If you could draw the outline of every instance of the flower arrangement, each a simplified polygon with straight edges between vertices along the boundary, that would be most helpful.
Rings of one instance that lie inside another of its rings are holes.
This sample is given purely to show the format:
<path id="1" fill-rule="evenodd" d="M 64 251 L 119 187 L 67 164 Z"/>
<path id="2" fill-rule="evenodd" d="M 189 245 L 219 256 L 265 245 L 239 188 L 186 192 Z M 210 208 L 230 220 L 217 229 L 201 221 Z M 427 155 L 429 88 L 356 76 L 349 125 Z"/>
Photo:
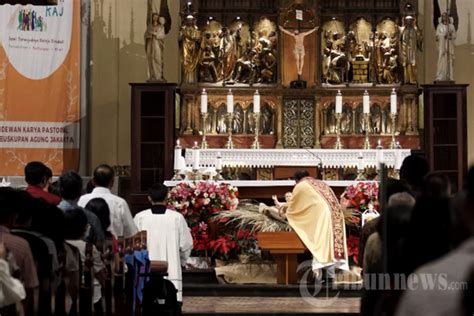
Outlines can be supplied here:
<path id="1" fill-rule="evenodd" d="M 378 182 L 358 182 L 357 184 L 348 186 L 341 196 L 341 205 L 343 208 L 347 231 L 347 247 L 349 260 L 354 264 L 358 264 L 359 245 L 361 226 L 361 221 L 362 213 L 371 208 L 378 210 L 379 208 L 378 195 Z"/>
<path id="2" fill-rule="evenodd" d="M 233 256 L 239 248 L 235 233 L 223 230 L 217 231 L 213 231 L 210 227 L 215 226 L 214 216 L 223 211 L 231 211 L 236 209 L 239 203 L 238 196 L 238 189 L 226 183 L 222 183 L 203 181 L 197 182 L 182 182 L 170 190 L 168 198 L 168 208 L 173 209 L 183 214 L 190 228 L 193 239 L 193 255 L 203 257 L 210 256 L 227 259 Z"/>

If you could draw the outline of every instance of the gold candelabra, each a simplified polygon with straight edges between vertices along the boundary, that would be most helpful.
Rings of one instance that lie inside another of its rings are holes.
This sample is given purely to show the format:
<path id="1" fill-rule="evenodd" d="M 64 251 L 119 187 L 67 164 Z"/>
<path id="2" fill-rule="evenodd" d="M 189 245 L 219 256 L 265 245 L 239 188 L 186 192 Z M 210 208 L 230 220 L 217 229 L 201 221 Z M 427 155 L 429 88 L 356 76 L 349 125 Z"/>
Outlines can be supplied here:
<path id="1" fill-rule="evenodd" d="M 208 116 L 208 114 L 207 112 L 203 112 L 202 115 L 202 134 L 201 149 L 206 149 L 208 148 L 208 144 L 206 138 L 206 124 Z"/>
<path id="2" fill-rule="evenodd" d="M 234 149 L 234 144 L 232 138 L 232 131 L 233 113 L 228 113 L 227 112 L 226 117 L 228 121 L 228 125 L 227 130 L 228 134 L 228 138 L 227 142 L 225 146 L 226 149 Z"/>
<path id="3" fill-rule="evenodd" d="M 366 150 L 371 148 L 369 137 L 370 121 L 370 114 L 368 113 L 364 113 L 364 120 L 365 138 L 363 148 L 366 149 Z"/>
<path id="4" fill-rule="evenodd" d="M 253 114 L 255 121 L 255 136 L 253 144 L 251 146 L 252 149 L 260 149 L 261 147 L 259 140 L 260 119 L 260 114 L 258 111 L 257 113 L 253 113 Z"/>
<path id="5" fill-rule="evenodd" d="M 336 122 L 336 142 L 334 146 L 334 149 L 342 149 L 343 147 L 340 136 L 341 132 L 341 121 L 342 113 L 337 113 L 335 114 Z"/>
<path id="6" fill-rule="evenodd" d="M 395 134 L 396 136 L 396 123 L 397 113 L 391 113 L 390 115 L 392 123 L 391 133 L 392 139 L 389 145 L 389 148 L 392 149 L 396 149 L 397 145 L 396 139 Z"/>

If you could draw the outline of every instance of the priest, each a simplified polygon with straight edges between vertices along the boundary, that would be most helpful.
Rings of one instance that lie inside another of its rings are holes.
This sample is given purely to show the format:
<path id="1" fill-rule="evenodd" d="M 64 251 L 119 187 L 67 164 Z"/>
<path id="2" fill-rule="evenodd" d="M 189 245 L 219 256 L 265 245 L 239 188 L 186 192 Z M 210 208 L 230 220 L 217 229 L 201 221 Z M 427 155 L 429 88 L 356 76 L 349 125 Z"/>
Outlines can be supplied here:
<path id="1" fill-rule="evenodd" d="M 307 171 L 300 171 L 295 174 L 296 185 L 293 190 L 292 198 L 288 204 L 286 216 L 290 225 L 313 256 L 312 269 L 316 276 L 320 276 L 323 267 L 328 269 L 328 275 L 336 268 L 348 270 L 347 252 L 344 217 L 339 202 L 331 188 L 324 182 L 310 177 Z"/>

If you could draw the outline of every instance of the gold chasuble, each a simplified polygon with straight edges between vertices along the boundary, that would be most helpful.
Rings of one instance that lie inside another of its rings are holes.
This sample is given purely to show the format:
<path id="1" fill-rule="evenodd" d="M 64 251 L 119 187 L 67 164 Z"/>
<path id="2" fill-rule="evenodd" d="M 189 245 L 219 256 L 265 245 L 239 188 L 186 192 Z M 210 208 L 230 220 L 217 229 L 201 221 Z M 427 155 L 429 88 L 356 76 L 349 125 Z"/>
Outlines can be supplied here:
<path id="1" fill-rule="evenodd" d="M 301 240 L 313 255 L 313 270 L 334 265 L 341 269 L 348 269 L 344 216 L 340 208 L 339 202 L 331 188 L 325 183 L 310 177 L 305 177 L 296 184 L 293 190 L 293 196 L 289 203 L 286 215 L 290 225 L 295 231 Z"/>

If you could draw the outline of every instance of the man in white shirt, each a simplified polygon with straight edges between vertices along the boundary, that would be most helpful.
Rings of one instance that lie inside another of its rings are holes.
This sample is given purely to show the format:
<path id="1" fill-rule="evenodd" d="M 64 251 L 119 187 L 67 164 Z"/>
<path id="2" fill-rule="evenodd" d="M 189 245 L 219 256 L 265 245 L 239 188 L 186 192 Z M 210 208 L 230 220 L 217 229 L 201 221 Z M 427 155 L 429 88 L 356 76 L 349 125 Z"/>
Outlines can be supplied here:
<path id="1" fill-rule="evenodd" d="M 93 182 L 95 187 L 91 193 L 81 196 L 78 202 L 79 206 L 84 207 L 92 198 L 103 198 L 108 204 L 110 211 L 110 222 L 111 220 L 110 231 L 114 236 L 119 237 L 130 238 L 136 234 L 138 230 L 134 223 L 128 204 L 124 199 L 111 193 L 110 189 L 113 185 L 114 181 L 114 170 L 109 165 L 101 164 L 94 169 Z"/>
<path id="2" fill-rule="evenodd" d="M 158 260 L 168 262 L 168 278 L 175 286 L 178 292 L 177 300 L 182 303 L 182 271 L 181 266 L 184 266 L 186 261 L 190 254 L 193 247 L 193 240 L 189 228 L 183 215 L 176 211 L 167 209 L 165 201 L 168 193 L 166 186 L 160 184 L 156 184 L 150 189 L 148 198 L 152 207 L 139 213 L 135 216 L 134 220 L 139 230 L 147 232 L 147 247 L 151 261 Z"/>

